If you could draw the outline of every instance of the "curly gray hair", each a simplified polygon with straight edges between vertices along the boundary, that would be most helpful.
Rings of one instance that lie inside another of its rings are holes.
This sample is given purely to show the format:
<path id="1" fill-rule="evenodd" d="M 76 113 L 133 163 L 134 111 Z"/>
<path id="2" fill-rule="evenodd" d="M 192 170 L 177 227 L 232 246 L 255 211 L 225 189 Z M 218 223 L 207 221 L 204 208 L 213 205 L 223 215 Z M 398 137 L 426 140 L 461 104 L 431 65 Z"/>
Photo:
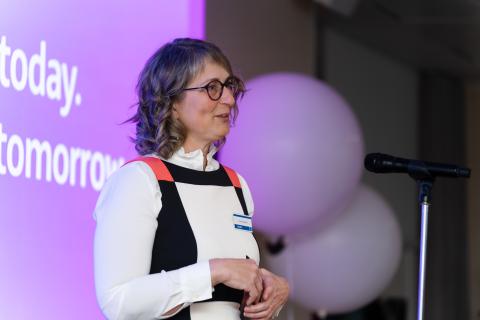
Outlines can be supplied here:
<path id="1" fill-rule="evenodd" d="M 233 74 L 231 65 L 227 58 L 216 45 L 202 40 L 186 38 L 178 38 L 164 45 L 149 58 L 139 76 L 136 88 L 138 98 L 136 114 L 126 121 L 136 123 L 136 137 L 131 139 L 135 144 L 135 148 L 140 155 L 156 153 L 166 159 L 170 158 L 184 143 L 186 136 L 186 131 L 183 125 L 173 117 L 172 110 L 173 103 L 182 98 L 184 88 L 202 69 L 206 60 L 210 59 L 224 68 L 231 75 Z M 232 109 L 232 126 L 238 114 L 238 107 L 236 102 Z M 219 148 L 224 144 L 226 139 L 224 138 L 214 143 Z M 242 81 L 240 87 L 242 96 L 245 88 Z"/>

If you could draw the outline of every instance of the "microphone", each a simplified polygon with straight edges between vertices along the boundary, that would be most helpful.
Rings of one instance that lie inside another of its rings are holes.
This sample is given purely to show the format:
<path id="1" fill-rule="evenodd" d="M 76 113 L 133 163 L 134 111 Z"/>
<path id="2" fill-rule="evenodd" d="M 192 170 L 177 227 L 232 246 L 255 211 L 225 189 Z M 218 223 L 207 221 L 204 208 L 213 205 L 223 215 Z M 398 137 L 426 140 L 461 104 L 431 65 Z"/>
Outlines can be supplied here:
<path id="1" fill-rule="evenodd" d="M 450 177 L 462 177 L 469 178 L 471 170 L 468 168 L 460 167 L 455 165 L 421 161 L 401 158 L 381 153 L 370 153 L 365 158 L 364 163 L 366 170 L 376 173 L 406 173 L 415 178 L 420 179 L 429 178 L 431 179 L 437 176 Z"/>

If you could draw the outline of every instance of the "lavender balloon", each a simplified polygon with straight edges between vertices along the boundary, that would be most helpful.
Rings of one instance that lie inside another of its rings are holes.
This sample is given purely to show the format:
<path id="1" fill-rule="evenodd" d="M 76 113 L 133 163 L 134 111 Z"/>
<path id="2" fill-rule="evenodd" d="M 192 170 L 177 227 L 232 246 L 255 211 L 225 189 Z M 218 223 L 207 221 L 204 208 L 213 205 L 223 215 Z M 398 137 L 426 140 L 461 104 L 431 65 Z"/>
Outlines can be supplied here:
<path id="1" fill-rule="evenodd" d="M 338 215 L 341 204 L 349 201 L 360 179 L 362 167 L 363 143 L 361 131 L 355 116 L 346 102 L 330 86 L 309 76 L 289 73 L 278 73 L 259 77 L 247 82 L 248 92 L 239 104 L 240 112 L 236 125 L 231 131 L 221 154 L 221 161 L 239 171 L 249 183 L 255 202 L 255 216 L 254 227 L 270 235 L 279 235 L 296 233 L 311 224 L 326 224 Z"/>
<path id="2" fill-rule="evenodd" d="M 401 255 L 401 234 L 399 225 L 390 207 L 379 194 L 363 185 L 358 191 L 353 201 L 342 216 L 324 230 L 303 241 L 295 242 L 288 245 L 281 254 L 274 256 L 266 256 L 266 264 L 275 272 L 281 274 L 287 278 L 293 289 L 291 293 L 292 299 L 302 305 L 312 310 L 321 310 L 330 313 L 348 312 L 367 304 L 376 298 L 390 282 L 399 264 Z"/>

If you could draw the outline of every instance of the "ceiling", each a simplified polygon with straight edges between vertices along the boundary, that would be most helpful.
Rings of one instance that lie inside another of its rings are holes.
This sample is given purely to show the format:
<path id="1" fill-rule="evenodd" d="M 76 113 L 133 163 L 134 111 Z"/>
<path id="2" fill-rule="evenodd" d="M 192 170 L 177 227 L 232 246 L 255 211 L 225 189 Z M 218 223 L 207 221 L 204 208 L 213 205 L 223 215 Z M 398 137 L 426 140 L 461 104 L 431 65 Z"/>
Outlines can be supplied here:
<path id="1" fill-rule="evenodd" d="M 417 68 L 437 72 L 441 72 L 457 76 L 480 78 L 480 0 L 360 0 L 355 2 L 351 0 L 317 0 L 317 23 L 325 25 L 376 48 Z"/>

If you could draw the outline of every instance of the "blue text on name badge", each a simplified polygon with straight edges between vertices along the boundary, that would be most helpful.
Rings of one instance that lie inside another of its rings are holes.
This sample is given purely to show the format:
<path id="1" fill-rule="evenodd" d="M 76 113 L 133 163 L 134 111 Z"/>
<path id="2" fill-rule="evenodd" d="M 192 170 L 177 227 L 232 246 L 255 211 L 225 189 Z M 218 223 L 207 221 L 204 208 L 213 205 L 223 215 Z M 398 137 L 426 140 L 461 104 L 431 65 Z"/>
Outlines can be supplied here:
<path id="1" fill-rule="evenodd" d="M 240 230 L 251 232 L 253 231 L 252 221 L 252 217 L 246 215 L 238 214 L 233 214 L 233 220 L 234 228 Z"/>

